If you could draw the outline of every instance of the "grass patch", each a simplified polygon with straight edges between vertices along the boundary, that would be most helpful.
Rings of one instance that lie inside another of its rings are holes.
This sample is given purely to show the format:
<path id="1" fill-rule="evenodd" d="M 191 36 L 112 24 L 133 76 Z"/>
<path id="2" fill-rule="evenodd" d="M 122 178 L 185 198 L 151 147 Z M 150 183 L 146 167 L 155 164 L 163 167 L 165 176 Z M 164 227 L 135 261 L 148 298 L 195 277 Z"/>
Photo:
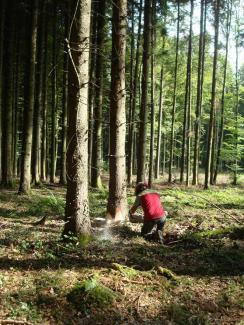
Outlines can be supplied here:
<path id="1" fill-rule="evenodd" d="M 28 210 L 28 213 L 33 216 L 42 215 L 62 216 L 64 215 L 65 201 L 63 198 L 56 196 L 52 194 L 48 196 L 33 195 L 32 197 L 32 201 Z"/>
<path id="2" fill-rule="evenodd" d="M 172 303 L 168 308 L 168 313 L 171 321 L 173 321 L 173 324 L 182 325 L 205 325 L 209 324 L 209 323 L 206 316 L 202 313 L 201 315 L 192 313 L 186 305 L 178 303 Z"/>

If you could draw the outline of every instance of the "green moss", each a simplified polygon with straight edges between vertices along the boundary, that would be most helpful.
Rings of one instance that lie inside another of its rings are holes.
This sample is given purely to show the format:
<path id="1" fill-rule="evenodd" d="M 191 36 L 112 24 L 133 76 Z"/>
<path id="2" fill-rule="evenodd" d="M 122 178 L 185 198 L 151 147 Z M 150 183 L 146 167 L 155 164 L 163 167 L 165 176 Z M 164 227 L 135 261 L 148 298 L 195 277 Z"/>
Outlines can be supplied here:
<path id="1" fill-rule="evenodd" d="M 73 304 L 77 309 L 81 310 L 89 306 L 94 305 L 98 307 L 102 307 L 110 305 L 113 301 L 119 298 L 118 294 L 109 288 L 103 285 L 98 283 L 96 279 L 93 278 L 77 284 L 67 295 L 67 300 Z"/>
<path id="2" fill-rule="evenodd" d="M 113 263 L 113 266 L 120 272 L 125 276 L 129 278 L 134 278 L 132 277 L 138 276 L 139 271 L 138 271 L 133 268 L 122 265 L 117 263 Z"/>
<path id="3" fill-rule="evenodd" d="M 174 281 L 172 282 L 178 283 L 179 281 L 178 277 L 170 270 L 166 268 L 164 268 L 160 266 L 158 266 L 158 270 L 160 274 L 164 276 L 168 279 Z"/>

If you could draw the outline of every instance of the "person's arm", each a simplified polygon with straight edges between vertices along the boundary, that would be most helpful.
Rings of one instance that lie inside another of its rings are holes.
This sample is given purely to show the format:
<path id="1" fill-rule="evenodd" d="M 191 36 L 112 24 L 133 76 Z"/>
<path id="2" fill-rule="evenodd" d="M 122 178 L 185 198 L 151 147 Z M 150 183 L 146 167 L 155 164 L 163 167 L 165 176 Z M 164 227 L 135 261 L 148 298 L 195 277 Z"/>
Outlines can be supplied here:
<path id="1" fill-rule="evenodd" d="M 130 209 L 129 212 L 129 214 L 134 214 L 139 206 L 140 206 L 140 200 L 138 196 L 137 196 L 133 205 Z"/>

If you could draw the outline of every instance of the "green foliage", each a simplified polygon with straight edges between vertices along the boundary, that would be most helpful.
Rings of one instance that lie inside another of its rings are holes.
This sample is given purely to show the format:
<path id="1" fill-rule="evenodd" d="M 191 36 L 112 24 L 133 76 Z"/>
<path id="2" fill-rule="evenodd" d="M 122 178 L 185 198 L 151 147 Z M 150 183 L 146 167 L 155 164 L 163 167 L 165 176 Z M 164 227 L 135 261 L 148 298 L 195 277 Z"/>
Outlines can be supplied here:
<path id="1" fill-rule="evenodd" d="M 32 195 L 32 201 L 29 209 L 28 212 L 30 215 L 56 215 L 60 216 L 64 215 L 65 201 L 63 198 L 56 196 L 51 193 L 51 195 L 47 196 Z"/>

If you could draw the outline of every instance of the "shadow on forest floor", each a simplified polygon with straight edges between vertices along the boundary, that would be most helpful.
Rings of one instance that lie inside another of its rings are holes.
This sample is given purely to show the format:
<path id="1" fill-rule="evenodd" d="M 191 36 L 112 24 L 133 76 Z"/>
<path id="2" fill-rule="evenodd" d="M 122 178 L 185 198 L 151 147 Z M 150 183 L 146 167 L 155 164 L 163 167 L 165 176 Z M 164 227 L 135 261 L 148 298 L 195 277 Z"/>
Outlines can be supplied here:
<path id="1" fill-rule="evenodd" d="M 177 244 L 173 247 L 162 246 L 145 242 L 141 239 L 142 243 L 134 243 L 121 241 L 113 244 L 109 241 L 97 242 L 92 243 L 90 248 L 82 249 L 67 249 L 57 241 L 43 242 L 41 248 L 35 246 L 35 242 L 29 244 L 29 254 L 39 250 L 43 254 L 47 252 L 51 252 L 51 257 L 47 257 L 18 259 L 4 257 L 0 258 L 0 270 L 7 270 L 11 268 L 21 270 L 30 270 L 53 269 L 65 268 L 70 269 L 86 267 L 99 268 L 113 268 L 113 263 L 118 263 L 125 264 L 141 271 L 147 271 L 159 266 L 167 267 L 178 275 L 201 276 L 234 276 L 243 274 L 244 270 L 244 252 L 237 246 L 224 246 L 216 240 L 212 243 L 210 239 L 203 239 L 199 242 L 187 241 Z M 0 245 L 10 245 L 10 241 L 2 239 Z M 130 234 L 136 236 L 136 232 Z"/>

